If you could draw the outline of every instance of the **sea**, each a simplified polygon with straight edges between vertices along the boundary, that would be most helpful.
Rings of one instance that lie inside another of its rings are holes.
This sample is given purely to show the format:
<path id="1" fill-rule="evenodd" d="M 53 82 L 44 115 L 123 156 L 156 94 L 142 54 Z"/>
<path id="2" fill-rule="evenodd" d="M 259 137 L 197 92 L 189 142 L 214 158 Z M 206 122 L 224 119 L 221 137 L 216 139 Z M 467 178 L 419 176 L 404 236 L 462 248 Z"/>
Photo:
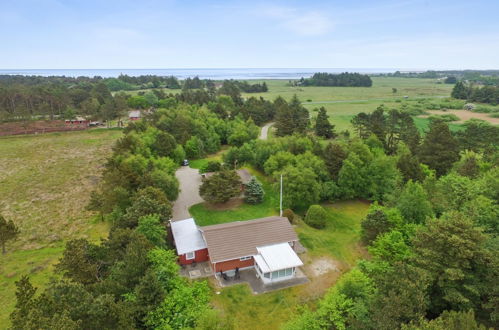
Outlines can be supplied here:
<path id="1" fill-rule="evenodd" d="M 367 74 L 385 73 L 389 73 L 397 71 L 396 69 L 343 68 L 215 68 L 190 68 L 188 69 L 0 69 L 0 75 L 16 75 L 39 76 L 59 76 L 76 77 L 83 76 L 90 77 L 99 76 L 105 78 L 117 77 L 121 74 L 132 76 L 148 75 L 167 76 L 174 76 L 180 79 L 192 78 L 197 76 L 201 79 L 223 80 L 226 79 L 253 80 L 272 79 L 299 79 L 302 77 L 307 78 L 318 72 L 338 73 L 345 72 L 355 72 Z"/>

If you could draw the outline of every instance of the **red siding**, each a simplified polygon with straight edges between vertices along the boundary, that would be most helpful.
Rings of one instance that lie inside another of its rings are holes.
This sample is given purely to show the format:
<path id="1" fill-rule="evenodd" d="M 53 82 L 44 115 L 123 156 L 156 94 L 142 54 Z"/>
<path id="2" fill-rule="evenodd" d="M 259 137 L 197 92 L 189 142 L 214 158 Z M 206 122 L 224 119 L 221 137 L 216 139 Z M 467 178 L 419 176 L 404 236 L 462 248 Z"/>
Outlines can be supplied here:
<path id="1" fill-rule="evenodd" d="M 208 250 L 206 249 L 201 249 L 203 250 L 199 250 L 195 251 L 195 258 L 190 260 L 187 260 L 185 254 L 179 256 L 179 263 L 183 265 L 188 264 L 190 264 L 194 262 L 202 262 L 207 261 L 209 260 L 208 255 Z"/>
<path id="2" fill-rule="evenodd" d="M 236 267 L 240 268 L 249 267 L 254 265 L 254 261 L 252 257 L 251 259 L 243 261 L 238 260 L 240 259 L 235 259 L 214 264 L 215 272 L 218 272 L 231 270 L 236 268 Z M 213 265 L 212 263 L 212 267 L 213 269 Z"/>

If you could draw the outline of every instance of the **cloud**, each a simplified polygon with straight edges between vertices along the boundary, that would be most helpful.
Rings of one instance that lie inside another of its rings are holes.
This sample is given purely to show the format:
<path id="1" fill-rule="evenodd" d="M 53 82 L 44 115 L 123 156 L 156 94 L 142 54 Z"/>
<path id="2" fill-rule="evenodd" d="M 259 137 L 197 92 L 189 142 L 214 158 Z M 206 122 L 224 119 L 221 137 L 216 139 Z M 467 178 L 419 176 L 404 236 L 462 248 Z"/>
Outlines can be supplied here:
<path id="1" fill-rule="evenodd" d="M 324 14 L 317 11 L 300 11 L 295 8 L 271 6 L 271 7 L 260 8 L 259 14 L 275 20 L 277 26 L 288 30 L 300 36 L 318 36 L 326 34 L 332 30 L 333 26 L 333 22 Z"/>

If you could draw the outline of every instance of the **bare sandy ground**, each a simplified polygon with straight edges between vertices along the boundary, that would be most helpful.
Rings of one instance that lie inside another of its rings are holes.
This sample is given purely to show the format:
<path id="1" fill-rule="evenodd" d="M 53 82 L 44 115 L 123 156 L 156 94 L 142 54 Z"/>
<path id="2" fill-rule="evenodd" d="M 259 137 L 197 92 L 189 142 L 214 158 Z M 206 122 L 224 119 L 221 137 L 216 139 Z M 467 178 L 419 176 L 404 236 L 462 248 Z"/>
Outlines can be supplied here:
<path id="1" fill-rule="evenodd" d="M 474 118 L 479 119 L 490 122 L 490 123 L 495 125 L 499 125 L 499 118 L 495 118 L 491 117 L 486 113 L 480 113 L 463 110 L 449 110 L 445 111 L 441 110 L 428 110 L 427 112 L 430 114 L 438 115 L 453 114 L 457 116 L 460 120 L 454 123 L 462 123 L 470 119 Z M 422 115 L 421 118 L 427 118 L 429 115 Z"/>

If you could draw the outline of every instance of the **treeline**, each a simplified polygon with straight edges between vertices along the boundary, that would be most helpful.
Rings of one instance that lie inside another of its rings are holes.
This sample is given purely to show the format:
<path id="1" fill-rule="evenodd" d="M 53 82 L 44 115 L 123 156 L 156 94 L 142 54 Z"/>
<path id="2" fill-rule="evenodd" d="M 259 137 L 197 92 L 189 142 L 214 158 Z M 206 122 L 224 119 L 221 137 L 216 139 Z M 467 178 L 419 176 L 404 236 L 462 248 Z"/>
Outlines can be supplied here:
<path id="1" fill-rule="evenodd" d="M 129 108 L 136 109 L 144 109 L 152 107 L 164 107 L 169 104 L 160 102 L 168 98 L 173 98 L 192 104 L 205 104 L 214 100 L 219 95 L 230 95 L 238 107 L 244 103 L 240 92 L 263 92 L 268 90 L 265 83 L 250 84 L 246 82 L 226 80 L 217 88 L 212 80 L 201 80 L 197 77 L 189 78 L 182 82 L 173 77 L 145 76 L 133 77 L 122 75 L 118 78 L 109 78 L 103 79 L 99 77 L 90 78 L 82 77 L 75 78 L 63 77 L 9 76 L 0 76 L 0 119 L 9 120 L 27 119 L 40 117 L 59 118 L 73 117 L 77 115 L 85 116 L 91 119 L 108 120 L 122 116 Z M 138 96 L 132 96 L 123 92 L 112 94 L 111 91 L 132 90 L 138 88 L 151 88 L 148 92 L 138 92 Z M 156 87 L 166 87 L 171 89 L 182 88 L 182 93 L 172 94 L 167 94 L 161 89 Z"/>
<path id="2" fill-rule="evenodd" d="M 346 72 L 338 74 L 328 73 L 324 72 L 322 73 L 316 73 L 310 78 L 303 78 L 303 77 L 299 80 L 298 85 L 305 86 L 323 86 L 346 87 L 372 87 L 372 82 L 371 78 L 367 75 L 356 73 L 350 73 Z"/>
<path id="3" fill-rule="evenodd" d="M 57 82 L 45 82 L 34 84 L 0 83 L 0 119 L 9 119 L 13 120 L 28 119 L 39 117 L 47 117 L 51 119 L 58 118 L 71 117 L 76 114 L 105 120 L 109 120 L 115 118 L 121 114 L 127 109 L 127 95 L 122 93 L 113 96 L 105 83 L 101 81 L 94 83 L 88 81 L 84 81 L 74 85 L 55 81 Z"/>
<path id="4" fill-rule="evenodd" d="M 471 84 L 467 84 L 462 82 L 458 82 L 454 87 L 451 94 L 452 97 L 458 99 L 462 99 L 474 102 L 486 103 L 490 104 L 495 105 L 499 104 L 499 86 L 475 86 Z"/>

